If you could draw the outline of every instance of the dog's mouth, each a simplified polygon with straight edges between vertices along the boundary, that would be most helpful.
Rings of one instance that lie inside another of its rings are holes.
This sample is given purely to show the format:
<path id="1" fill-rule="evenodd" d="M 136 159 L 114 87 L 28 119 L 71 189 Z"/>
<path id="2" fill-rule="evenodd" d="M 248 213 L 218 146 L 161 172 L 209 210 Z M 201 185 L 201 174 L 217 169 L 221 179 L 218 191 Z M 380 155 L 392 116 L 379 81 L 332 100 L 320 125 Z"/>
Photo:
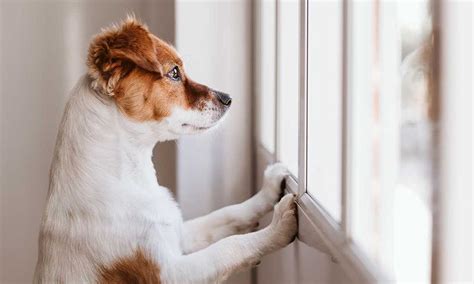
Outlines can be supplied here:
<path id="1" fill-rule="evenodd" d="M 222 121 L 226 113 L 226 111 L 217 112 L 217 109 L 211 109 L 212 113 L 208 111 L 199 113 L 195 112 L 191 114 L 195 115 L 193 119 L 189 118 L 185 120 L 181 120 L 179 126 L 180 126 L 178 132 L 182 132 L 182 134 L 187 134 L 200 133 L 215 127 Z"/>
<path id="2" fill-rule="evenodd" d="M 196 130 L 206 130 L 212 127 L 212 125 L 210 126 L 198 126 L 186 123 L 183 123 L 181 126 L 185 128 L 188 128 Z"/>

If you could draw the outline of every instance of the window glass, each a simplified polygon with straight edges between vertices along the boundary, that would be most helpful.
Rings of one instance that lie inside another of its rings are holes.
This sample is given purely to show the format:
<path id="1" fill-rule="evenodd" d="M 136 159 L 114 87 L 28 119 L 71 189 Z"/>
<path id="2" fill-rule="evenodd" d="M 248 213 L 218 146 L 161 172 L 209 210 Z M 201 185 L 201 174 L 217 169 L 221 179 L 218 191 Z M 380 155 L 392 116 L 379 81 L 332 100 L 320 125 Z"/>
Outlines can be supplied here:
<path id="1" fill-rule="evenodd" d="M 350 85 L 351 99 L 350 124 L 351 137 L 350 150 L 350 181 L 352 197 L 351 231 L 353 239 L 366 253 L 373 260 L 398 282 L 412 281 L 421 283 L 430 281 L 431 241 L 431 201 L 433 150 L 433 123 L 436 116 L 432 88 L 432 56 L 431 9 L 429 1 L 400 1 L 360 2 L 356 1 L 351 3 Z"/>
<path id="2" fill-rule="evenodd" d="M 375 256 L 379 246 L 377 236 L 375 232 L 377 226 L 376 221 L 378 213 L 375 205 L 378 201 L 375 186 L 374 162 L 377 151 L 372 147 L 377 138 L 373 136 L 376 130 L 373 119 L 375 110 L 373 95 L 374 90 L 372 84 L 373 72 L 371 68 L 373 63 L 375 20 L 374 7 L 370 1 L 365 2 L 351 2 L 351 19 L 349 32 L 351 35 L 349 65 L 349 94 L 351 99 L 350 108 L 349 128 L 351 132 L 349 150 L 350 160 L 350 189 L 352 197 L 351 228 L 353 239 L 371 257 Z"/>
<path id="3" fill-rule="evenodd" d="M 394 271 L 398 281 L 414 280 L 426 283 L 430 282 L 431 267 L 432 213 L 431 207 L 433 155 L 434 130 L 433 126 L 436 119 L 436 108 L 434 103 L 432 63 L 433 43 L 431 16 L 432 7 L 429 0 L 421 0 L 414 3 L 399 0 L 397 2 L 400 44 L 400 53 L 399 70 L 401 76 L 400 111 L 399 128 L 400 132 L 399 157 L 399 166 L 396 186 L 394 192 Z"/>
<path id="4" fill-rule="evenodd" d="M 275 89 L 276 51 L 276 0 L 263 0 L 259 2 L 259 10 L 260 16 L 258 17 L 259 21 L 259 55 L 256 57 L 260 60 L 258 70 L 258 77 L 259 94 L 257 94 L 259 107 L 259 129 L 260 141 L 265 148 L 272 153 L 275 151 L 275 107 L 276 93 Z"/>
<path id="5" fill-rule="evenodd" d="M 298 175 L 298 143 L 299 83 L 300 79 L 299 74 L 300 34 L 300 19 L 299 21 L 300 8 L 299 1 L 293 0 L 278 1 L 278 48 L 277 46 L 278 54 L 278 75 L 277 79 L 278 93 L 278 159 L 287 164 L 292 174 Z"/>
<path id="6" fill-rule="evenodd" d="M 340 1 L 309 1 L 308 10 L 308 135 L 307 161 L 308 169 L 307 175 L 308 187 L 308 193 L 324 206 L 323 207 L 339 222 L 341 215 L 341 180 L 342 118 L 342 37 L 342 0 Z"/>

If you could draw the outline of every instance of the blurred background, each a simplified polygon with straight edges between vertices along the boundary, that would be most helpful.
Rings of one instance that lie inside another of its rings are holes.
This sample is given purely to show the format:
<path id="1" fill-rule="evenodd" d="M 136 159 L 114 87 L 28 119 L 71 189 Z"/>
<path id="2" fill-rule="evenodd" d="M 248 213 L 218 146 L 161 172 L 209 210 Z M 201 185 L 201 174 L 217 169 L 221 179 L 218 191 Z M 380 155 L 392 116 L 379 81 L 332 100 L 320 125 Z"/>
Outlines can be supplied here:
<path id="1" fill-rule="evenodd" d="M 258 189 L 264 166 L 278 160 L 289 165 L 295 190 L 301 198 L 299 240 L 283 250 L 266 257 L 258 268 L 233 276 L 227 283 L 356 283 L 359 275 L 371 275 L 380 282 L 472 282 L 472 4 L 468 1 L 419 0 L 411 1 L 226 0 L 222 1 L 162 0 L 17 0 L 0 0 L 0 121 L 1 125 L 0 220 L 0 283 L 31 283 L 36 262 L 39 226 L 46 199 L 50 164 L 59 123 L 70 90 L 86 69 L 85 62 L 89 41 L 95 33 L 133 13 L 146 24 L 153 33 L 175 46 L 183 58 L 188 74 L 196 80 L 233 96 L 233 106 L 225 122 L 213 132 L 156 145 L 153 158 L 160 182 L 175 194 L 186 220 L 247 199 Z"/>

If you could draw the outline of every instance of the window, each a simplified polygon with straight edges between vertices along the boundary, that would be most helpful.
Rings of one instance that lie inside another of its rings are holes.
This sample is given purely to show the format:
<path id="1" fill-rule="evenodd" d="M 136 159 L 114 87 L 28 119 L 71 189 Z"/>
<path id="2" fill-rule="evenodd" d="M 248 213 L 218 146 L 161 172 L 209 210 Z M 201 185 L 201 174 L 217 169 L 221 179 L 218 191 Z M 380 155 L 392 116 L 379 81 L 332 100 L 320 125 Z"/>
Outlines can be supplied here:
<path id="1" fill-rule="evenodd" d="M 342 108 L 342 88 L 343 84 L 342 69 L 343 14 L 342 5 L 342 0 L 337 1 L 309 1 L 308 6 L 308 74 L 307 109 L 308 133 L 307 164 L 308 168 L 307 183 L 308 193 L 315 199 L 319 201 L 335 220 L 339 222 L 341 217 L 342 141 L 342 121 L 343 117 Z"/>
<path id="2" fill-rule="evenodd" d="M 298 123 L 299 119 L 298 114 L 298 105 L 300 77 L 300 71 L 299 58 L 300 50 L 299 41 L 300 37 L 299 32 L 299 21 L 300 7 L 298 1 L 278 1 L 277 4 L 277 73 L 277 136 L 277 158 L 288 165 L 290 171 L 296 176 L 298 175 Z"/>
<path id="3" fill-rule="evenodd" d="M 410 3 L 403 1 L 392 1 L 355 3 L 350 6 L 351 19 L 349 32 L 352 36 L 348 47 L 350 52 L 348 95 L 351 99 L 348 127 L 351 131 L 351 142 L 348 146 L 351 163 L 349 167 L 351 185 L 351 237 L 376 264 L 398 281 L 410 281 L 429 282 L 431 262 L 431 198 L 433 158 L 433 121 L 432 104 L 434 94 L 430 88 L 432 76 L 432 34 L 430 15 L 430 4 L 427 0 Z"/>
<path id="4" fill-rule="evenodd" d="M 275 87 L 275 73 L 267 70 L 275 70 L 276 66 L 276 0 L 271 1 L 262 1 L 259 11 L 260 24 L 257 30 L 258 37 L 262 39 L 258 42 L 259 46 L 257 49 L 258 57 L 261 61 L 257 66 L 259 76 L 257 80 L 258 90 L 258 101 L 259 109 L 258 113 L 259 117 L 259 139 L 264 147 L 271 152 L 275 152 L 275 108 L 276 104 Z"/>
<path id="5" fill-rule="evenodd" d="M 275 100 L 272 111 L 260 103 L 259 114 L 272 113 L 274 118 L 260 119 L 259 137 L 266 137 L 265 127 L 273 128 L 273 142 L 257 141 L 257 147 L 266 154 L 266 158 L 259 156 L 259 165 L 279 160 L 288 165 L 292 175 L 287 181 L 287 189 L 298 194 L 298 204 L 300 223 L 300 239 L 331 254 L 352 278 L 365 282 L 393 281 L 398 282 L 411 281 L 427 283 L 432 280 L 432 250 L 435 228 L 433 224 L 436 177 L 434 173 L 439 167 L 435 158 L 439 153 L 439 140 L 450 137 L 439 137 L 436 129 L 440 118 L 436 83 L 437 39 L 433 26 L 435 15 L 439 10 L 438 2 L 429 0 L 409 1 L 355 1 L 272 0 L 271 9 L 262 11 L 271 2 L 260 0 L 257 22 L 263 31 L 276 35 L 268 45 L 266 36 L 259 37 L 258 53 L 264 55 L 273 54 L 275 61 L 269 65 L 264 56 L 257 57 L 258 76 L 276 78 L 267 82 L 273 86 L 260 86 L 259 91 L 272 90 L 260 96 L 270 101 Z M 314 226 L 313 231 L 301 226 Z"/>

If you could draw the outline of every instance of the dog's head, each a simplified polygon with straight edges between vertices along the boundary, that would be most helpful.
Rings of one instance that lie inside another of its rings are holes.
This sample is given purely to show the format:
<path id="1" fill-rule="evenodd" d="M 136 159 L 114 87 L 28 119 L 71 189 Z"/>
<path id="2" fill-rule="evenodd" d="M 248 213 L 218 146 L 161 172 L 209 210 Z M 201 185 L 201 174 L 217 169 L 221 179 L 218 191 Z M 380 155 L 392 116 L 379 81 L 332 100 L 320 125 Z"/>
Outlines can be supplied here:
<path id="1" fill-rule="evenodd" d="M 97 91 L 111 96 L 123 114 L 135 122 L 157 122 L 166 127 L 168 131 L 176 136 L 183 134 L 196 133 L 215 126 L 231 105 L 231 98 L 227 95 L 195 82 L 186 75 L 182 60 L 174 48 L 148 31 L 147 27 L 140 23 L 134 17 L 130 17 L 125 21 L 117 26 L 104 30 L 94 38 L 89 48 L 88 61 L 88 72 L 93 80 L 93 86 Z"/>

